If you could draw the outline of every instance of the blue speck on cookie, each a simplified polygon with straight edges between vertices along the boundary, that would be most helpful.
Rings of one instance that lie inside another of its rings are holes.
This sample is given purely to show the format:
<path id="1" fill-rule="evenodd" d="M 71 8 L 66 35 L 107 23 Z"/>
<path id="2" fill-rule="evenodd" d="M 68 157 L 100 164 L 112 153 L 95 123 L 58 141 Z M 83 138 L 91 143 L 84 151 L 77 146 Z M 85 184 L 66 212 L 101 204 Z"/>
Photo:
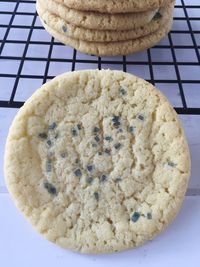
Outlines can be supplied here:
<path id="1" fill-rule="evenodd" d="M 138 221 L 140 217 L 140 213 L 138 212 L 134 212 L 131 218 L 132 222 L 134 222 L 134 223 Z"/>
<path id="2" fill-rule="evenodd" d="M 62 28 L 63 32 L 66 33 L 67 31 L 67 27 L 63 25 Z"/>
<path id="3" fill-rule="evenodd" d="M 75 176 L 80 177 L 82 176 L 82 173 L 80 169 L 76 169 L 74 172 Z"/>
<path id="4" fill-rule="evenodd" d="M 49 182 L 47 181 L 44 182 L 44 187 L 48 192 L 49 194 L 53 195 L 57 195 L 57 190 L 55 186 Z"/>

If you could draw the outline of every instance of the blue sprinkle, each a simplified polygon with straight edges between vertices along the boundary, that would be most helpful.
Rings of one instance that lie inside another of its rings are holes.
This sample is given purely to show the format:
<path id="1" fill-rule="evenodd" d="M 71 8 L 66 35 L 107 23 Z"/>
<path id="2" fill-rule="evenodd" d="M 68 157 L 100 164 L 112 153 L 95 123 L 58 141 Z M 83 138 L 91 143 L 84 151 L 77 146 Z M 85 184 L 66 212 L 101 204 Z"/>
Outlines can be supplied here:
<path id="1" fill-rule="evenodd" d="M 121 143 L 118 143 L 114 145 L 115 149 L 118 150 L 121 148 Z"/>
<path id="2" fill-rule="evenodd" d="M 51 172 L 52 170 L 52 163 L 51 159 L 47 159 L 46 166 L 46 170 L 47 172 Z"/>
<path id="3" fill-rule="evenodd" d="M 72 134 L 74 137 L 78 135 L 77 130 L 74 128 L 73 127 L 71 131 L 72 133 Z"/>
<path id="4" fill-rule="evenodd" d="M 98 144 L 94 143 L 93 142 L 92 147 L 97 147 L 97 145 Z"/>
<path id="5" fill-rule="evenodd" d="M 94 192 L 94 196 L 97 201 L 99 201 L 99 193 L 98 192 Z"/>
<path id="6" fill-rule="evenodd" d="M 134 212 L 134 213 L 131 218 L 132 222 L 137 222 L 140 217 L 140 213 L 138 212 Z"/>
<path id="7" fill-rule="evenodd" d="M 93 180 L 93 178 L 92 177 L 88 177 L 87 180 L 86 180 L 88 184 L 92 184 Z"/>
<path id="8" fill-rule="evenodd" d="M 122 96 L 126 95 L 126 91 L 123 87 L 119 87 L 121 88 L 119 89 L 120 93 Z"/>
<path id="9" fill-rule="evenodd" d="M 175 167 L 177 165 L 171 161 L 168 161 L 168 165 L 171 167 Z"/>
<path id="10" fill-rule="evenodd" d="M 130 133 L 134 133 L 134 131 L 135 127 L 131 126 L 128 128 L 128 130 Z"/>
<path id="11" fill-rule="evenodd" d="M 82 129 L 81 124 L 77 124 L 78 131 L 79 130 L 81 130 Z"/>
<path id="12" fill-rule="evenodd" d="M 113 116 L 112 121 L 114 122 L 118 122 L 120 118 L 119 116 Z"/>
<path id="13" fill-rule="evenodd" d="M 162 16 L 160 12 L 157 12 L 153 18 L 154 21 L 158 20 L 162 18 Z"/>
<path id="14" fill-rule="evenodd" d="M 102 175 L 100 178 L 100 182 L 105 182 L 107 180 L 107 176 L 106 175 Z"/>
<path id="15" fill-rule="evenodd" d="M 42 139 L 47 139 L 47 134 L 45 133 L 40 133 L 38 136 Z"/>
<path id="16" fill-rule="evenodd" d="M 144 121 L 144 116 L 140 114 L 139 113 L 138 118 L 139 120 Z"/>
<path id="17" fill-rule="evenodd" d="M 94 127 L 93 132 L 96 133 L 100 132 L 100 129 L 98 127 Z"/>
<path id="18" fill-rule="evenodd" d="M 96 138 L 94 138 L 96 142 L 99 142 L 100 140 L 101 139 L 97 136 L 94 137 Z"/>
<path id="19" fill-rule="evenodd" d="M 110 151 L 111 153 L 110 149 L 107 149 L 106 147 L 105 152 L 106 154 L 110 155 Z"/>
<path id="20" fill-rule="evenodd" d="M 87 169 L 89 172 L 93 171 L 93 165 L 89 165 L 88 164 Z"/>
<path id="21" fill-rule="evenodd" d="M 114 127 L 117 128 L 120 126 L 120 120 L 119 122 L 120 118 L 119 116 L 113 116 L 112 120 L 113 124 Z"/>
<path id="22" fill-rule="evenodd" d="M 151 213 L 147 213 L 147 219 L 151 220 L 152 218 L 152 214 Z"/>
<path id="23" fill-rule="evenodd" d="M 49 146 L 53 145 L 52 144 L 51 140 L 47 140 L 48 147 Z"/>
<path id="24" fill-rule="evenodd" d="M 76 169 L 74 172 L 74 173 L 77 177 L 81 177 L 82 175 L 82 173 L 80 169 Z"/>
<path id="25" fill-rule="evenodd" d="M 63 152 L 61 154 L 60 152 L 60 156 L 63 158 L 66 158 L 67 154 L 67 152 Z"/>
<path id="26" fill-rule="evenodd" d="M 111 142 L 113 140 L 111 136 L 107 136 L 106 135 L 105 140 Z"/>
<path id="27" fill-rule="evenodd" d="M 49 130 L 54 130 L 57 126 L 58 125 L 54 122 L 50 125 L 49 126 Z"/>
<path id="28" fill-rule="evenodd" d="M 65 32 L 66 33 L 67 31 L 67 27 L 63 25 L 62 28 L 63 32 Z"/>
<path id="29" fill-rule="evenodd" d="M 57 195 L 57 191 L 54 185 L 53 185 L 47 181 L 44 182 L 44 187 L 48 192 L 49 193 L 53 195 Z"/>

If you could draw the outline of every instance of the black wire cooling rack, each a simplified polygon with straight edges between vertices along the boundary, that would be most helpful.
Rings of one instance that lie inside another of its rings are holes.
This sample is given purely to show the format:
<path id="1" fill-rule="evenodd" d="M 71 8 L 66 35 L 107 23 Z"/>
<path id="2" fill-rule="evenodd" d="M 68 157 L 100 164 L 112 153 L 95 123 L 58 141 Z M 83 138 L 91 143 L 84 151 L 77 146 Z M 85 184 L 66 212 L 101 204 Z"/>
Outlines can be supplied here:
<path id="1" fill-rule="evenodd" d="M 141 53 L 135 55 L 116 57 L 97 57 L 82 54 L 71 48 L 64 46 L 48 35 L 40 24 L 35 8 L 35 1 L 21 0 L 2 0 L 0 4 L 0 108 L 18 108 L 22 106 L 25 100 L 20 95 L 27 94 L 27 90 L 35 84 L 39 85 L 54 77 L 56 74 L 71 70 L 104 68 L 119 69 L 137 74 L 153 84 L 156 84 L 160 89 L 165 88 L 164 93 L 169 94 L 176 110 L 178 114 L 193 114 L 200 115 L 200 3 L 198 1 L 180 0 L 176 3 L 174 15 L 174 27 L 167 37 L 156 46 Z M 176 102 L 172 100 L 179 98 Z M 1 90 L 5 92 L 1 95 Z"/>

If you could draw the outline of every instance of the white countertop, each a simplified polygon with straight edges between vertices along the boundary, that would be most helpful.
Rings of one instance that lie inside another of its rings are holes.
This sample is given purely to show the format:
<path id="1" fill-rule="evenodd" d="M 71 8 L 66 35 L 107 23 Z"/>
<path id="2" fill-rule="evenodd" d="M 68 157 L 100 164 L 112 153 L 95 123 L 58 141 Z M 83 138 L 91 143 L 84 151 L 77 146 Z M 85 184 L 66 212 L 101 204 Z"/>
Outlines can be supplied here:
<path id="1" fill-rule="evenodd" d="M 200 266 L 200 115 L 182 115 L 180 116 L 189 144 L 192 161 L 192 173 L 187 194 L 181 212 L 167 230 L 152 241 L 139 248 L 125 252 L 98 256 L 81 255 L 63 250 L 45 240 L 37 233 L 32 228 L 22 215 L 15 207 L 7 191 L 4 180 L 3 169 L 3 158 L 5 142 L 9 127 L 17 111 L 15 108 L 0 108 L 0 147 L 1 151 L 0 156 L 0 266 L 6 267 L 45 266 L 68 266 L 68 265 L 93 267 L 102 266 L 124 266 L 144 266 L 153 267 L 160 266 L 164 267 L 173 266 L 178 266 L 185 267 L 189 265 L 194 266 Z M 17 101 L 25 101 L 41 84 L 43 80 L 25 79 L 20 79 L 15 99 Z M 187 101 L 188 107 L 200 107 L 200 84 L 183 84 L 183 88 Z M 167 84 L 161 83 L 157 85 L 169 99 L 174 106 L 181 106 L 182 104 L 177 84 Z M 155 65 L 153 68 L 155 78 L 164 79 L 176 79 L 176 74 L 172 65 L 166 66 Z M 200 66 L 179 66 L 181 79 L 199 79 L 200 75 Z M 12 91 L 14 79 L 0 78 L 0 99 L 8 100 Z M 39 74 L 44 73 L 46 62 L 37 63 L 33 67 L 33 62 L 25 61 L 22 71 L 23 74 Z M 3 60 L 0 59 L 0 73 L 15 73 L 19 66 L 19 61 Z M 134 73 L 145 79 L 150 79 L 149 66 L 139 65 L 137 66 L 127 65 L 127 71 Z M 169 50 L 152 49 L 151 52 L 152 60 L 160 61 L 168 61 L 173 60 Z M 17 44 L 15 47 L 11 44 L 5 46 L 1 55 L 21 56 L 23 52 L 24 44 Z M 71 69 L 71 64 L 50 62 L 49 71 L 49 75 L 55 75 Z M 193 50 L 187 49 L 176 52 L 177 61 L 191 61 L 198 62 Z M 47 51 L 44 46 L 30 45 L 26 55 L 33 57 L 47 57 Z M 52 57 L 73 56 L 73 51 L 71 48 L 62 46 L 54 46 L 52 53 Z M 171 34 L 174 44 L 191 44 L 190 36 L 182 34 L 179 35 Z M 39 40 L 48 41 L 52 38 L 44 31 L 40 32 L 34 31 L 32 35 L 32 40 Z M 27 39 L 26 35 L 17 29 L 10 31 L 8 38 Z M 142 52 L 128 58 L 139 61 L 144 61 L 147 57 L 147 52 Z M 173 30 L 183 29 L 187 26 L 184 21 L 175 20 Z M 76 69 L 97 68 L 95 64 L 86 64 L 76 63 Z M 200 9 L 195 9 L 189 8 L 188 12 L 190 16 L 200 17 Z M 191 23 L 194 30 L 200 30 L 200 21 L 192 20 Z M 24 22 L 22 17 L 17 16 L 16 20 L 16 24 L 26 23 L 31 24 L 27 17 Z M 102 68 L 122 69 L 121 65 L 109 65 L 104 64 Z M 184 0 L 185 4 L 200 5 L 199 0 Z M 84 55 L 77 52 L 77 58 L 82 59 L 90 59 L 94 57 Z M 175 17 L 183 16 L 182 9 L 175 9 Z M 9 19 L 0 15 L 0 24 L 7 23 Z M 0 2 L 0 11 L 7 10 L 8 6 Z M 195 34 L 197 44 L 200 46 L 200 34 Z M 0 26 L 0 40 L 4 34 L 4 30 Z M 165 38 L 160 44 L 169 44 L 168 38 Z M 19 6 L 19 11 L 27 7 L 25 3 Z M 16 4 L 10 3 L 8 9 L 12 10 Z M 117 60 L 121 57 L 116 57 L 107 59 Z M 30 12 L 33 12 L 34 5 L 31 5 Z M 40 25 L 38 18 L 35 25 Z M 178 5 L 182 1 L 177 1 Z"/>

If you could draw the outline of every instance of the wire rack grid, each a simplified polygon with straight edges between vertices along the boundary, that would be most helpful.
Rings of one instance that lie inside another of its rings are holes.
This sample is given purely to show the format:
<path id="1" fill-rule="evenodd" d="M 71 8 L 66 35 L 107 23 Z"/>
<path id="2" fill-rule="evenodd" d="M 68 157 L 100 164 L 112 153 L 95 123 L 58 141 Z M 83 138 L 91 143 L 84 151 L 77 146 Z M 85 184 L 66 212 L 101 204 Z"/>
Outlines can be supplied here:
<path id="1" fill-rule="evenodd" d="M 178 114 L 183 114 L 200 115 L 200 5 L 199 0 L 180 0 L 176 2 L 174 13 L 174 23 L 173 28 L 166 38 L 154 47 L 143 52 L 128 56 L 108 57 L 99 57 L 82 54 L 71 48 L 63 45 L 52 38 L 44 29 L 41 25 L 35 9 L 35 1 L 30 0 L 4 0 L 0 2 L 0 108 L 17 108 L 21 107 L 26 99 L 42 84 L 60 73 L 71 70 L 104 68 L 117 69 L 133 73 L 145 79 L 160 88 L 168 97 Z"/>

